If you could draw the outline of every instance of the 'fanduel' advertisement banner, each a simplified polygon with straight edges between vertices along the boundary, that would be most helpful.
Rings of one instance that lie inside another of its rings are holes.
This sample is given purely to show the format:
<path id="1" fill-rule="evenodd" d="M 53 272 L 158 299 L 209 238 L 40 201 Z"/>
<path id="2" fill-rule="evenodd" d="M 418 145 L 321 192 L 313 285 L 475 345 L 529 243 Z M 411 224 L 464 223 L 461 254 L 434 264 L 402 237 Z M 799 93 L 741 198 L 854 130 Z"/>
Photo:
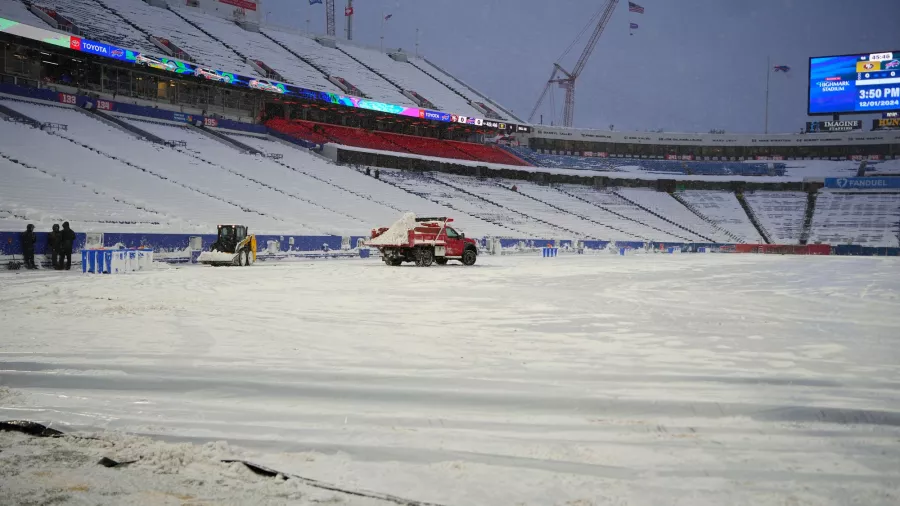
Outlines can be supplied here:
<path id="1" fill-rule="evenodd" d="M 879 189 L 900 189 L 900 177 L 857 177 L 855 178 L 825 178 L 825 187 L 835 189 L 858 189 L 862 190 Z"/>

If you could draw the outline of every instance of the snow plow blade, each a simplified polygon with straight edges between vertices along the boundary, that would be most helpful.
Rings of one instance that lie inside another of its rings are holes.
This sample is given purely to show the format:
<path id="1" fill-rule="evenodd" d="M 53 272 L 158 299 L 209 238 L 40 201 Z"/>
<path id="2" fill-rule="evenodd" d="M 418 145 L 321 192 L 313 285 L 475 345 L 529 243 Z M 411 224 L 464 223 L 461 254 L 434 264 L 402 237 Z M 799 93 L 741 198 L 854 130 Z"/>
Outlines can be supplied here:
<path id="1" fill-rule="evenodd" d="M 234 266 L 238 265 L 238 254 L 234 253 L 223 253 L 215 251 L 205 251 L 200 254 L 198 258 L 198 263 L 216 266 Z"/>

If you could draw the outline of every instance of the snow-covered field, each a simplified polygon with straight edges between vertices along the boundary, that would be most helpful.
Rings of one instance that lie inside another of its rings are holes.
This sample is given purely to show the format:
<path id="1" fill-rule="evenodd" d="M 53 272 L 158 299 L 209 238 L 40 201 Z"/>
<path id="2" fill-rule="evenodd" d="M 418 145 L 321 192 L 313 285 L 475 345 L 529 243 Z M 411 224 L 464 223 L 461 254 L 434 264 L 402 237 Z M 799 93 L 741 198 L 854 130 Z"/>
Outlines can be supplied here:
<path id="1" fill-rule="evenodd" d="M 247 268 L 168 267 L 121 276 L 85 276 L 71 272 L 0 272 L 0 419 L 32 419 L 67 433 L 100 435 L 99 441 L 74 438 L 32 440 L 20 435 L 0 434 L 0 487 L 15 503 L 38 499 L 90 504 L 210 502 L 214 503 L 383 504 L 377 501 L 252 475 L 239 465 L 218 462 L 231 455 L 279 470 L 355 490 L 369 490 L 444 505 L 755 505 L 899 504 L 900 489 L 900 262 L 890 258 L 729 255 L 639 255 L 624 257 L 603 254 L 545 259 L 534 257 L 481 257 L 476 267 L 388 268 L 377 259 L 260 264 Z M 101 456 L 142 459 L 128 468 L 107 469 L 93 464 Z"/>

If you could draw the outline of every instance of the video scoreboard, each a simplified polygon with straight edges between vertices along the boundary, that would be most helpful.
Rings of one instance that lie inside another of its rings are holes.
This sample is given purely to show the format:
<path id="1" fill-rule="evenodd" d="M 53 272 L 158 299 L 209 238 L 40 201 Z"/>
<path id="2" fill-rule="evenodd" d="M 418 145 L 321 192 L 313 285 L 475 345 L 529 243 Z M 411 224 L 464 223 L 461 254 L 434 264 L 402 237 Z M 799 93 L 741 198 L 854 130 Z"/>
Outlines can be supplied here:
<path id="1" fill-rule="evenodd" d="M 808 113 L 811 115 L 865 113 L 874 113 L 888 111 L 900 111 L 900 51 L 884 52 L 837 56 L 816 57 L 810 58 L 809 75 Z"/>

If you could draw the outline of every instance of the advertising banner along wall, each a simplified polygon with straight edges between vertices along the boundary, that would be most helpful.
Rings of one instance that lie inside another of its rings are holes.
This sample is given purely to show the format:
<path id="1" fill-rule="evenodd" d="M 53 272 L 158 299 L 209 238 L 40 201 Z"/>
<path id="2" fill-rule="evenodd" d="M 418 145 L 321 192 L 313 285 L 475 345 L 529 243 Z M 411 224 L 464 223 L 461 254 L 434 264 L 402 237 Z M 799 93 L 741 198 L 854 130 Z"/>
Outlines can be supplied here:
<path id="1" fill-rule="evenodd" d="M 886 189 L 900 189 L 900 177 L 853 177 L 851 178 L 825 178 L 825 188 L 838 189 L 856 189 L 863 190 Z"/>
<path id="2" fill-rule="evenodd" d="M 842 132 L 862 129 L 862 120 L 835 120 L 831 121 L 824 121 L 806 122 L 806 130 L 808 133 L 833 132 Z"/>

